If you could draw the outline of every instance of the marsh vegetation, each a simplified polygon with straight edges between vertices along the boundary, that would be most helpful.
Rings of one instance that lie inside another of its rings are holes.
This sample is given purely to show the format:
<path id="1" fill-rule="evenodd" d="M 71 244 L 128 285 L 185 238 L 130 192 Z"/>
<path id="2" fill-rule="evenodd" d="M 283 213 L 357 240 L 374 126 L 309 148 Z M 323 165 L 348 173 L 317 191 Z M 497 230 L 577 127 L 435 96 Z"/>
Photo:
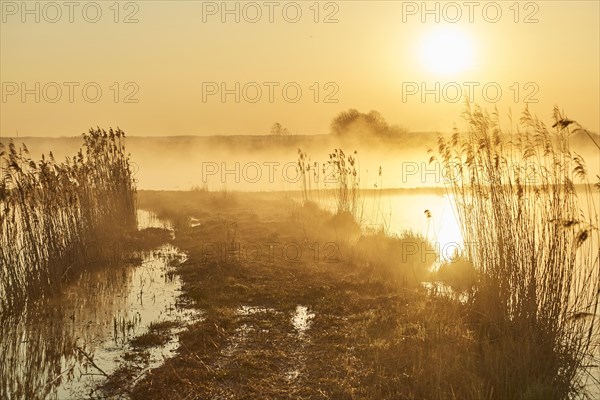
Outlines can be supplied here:
<path id="1" fill-rule="evenodd" d="M 56 161 L 52 153 L 38 161 L 32 160 L 25 144 L 18 148 L 12 141 L 7 146 L 0 143 L 0 169 L 2 173 L 0 181 L 0 263 L 0 316 L 6 309 L 20 306 L 57 288 L 64 280 L 77 275 L 86 263 L 82 256 L 90 246 L 106 247 L 107 243 L 128 230 L 136 230 L 135 189 L 128 158 L 123 142 L 125 135 L 120 129 L 107 131 L 90 129 L 88 133 L 83 135 L 83 146 L 74 157 L 61 162 Z"/>
<path id="2" fill-rule="evenodd" d="M 476 107 L 465 110 L 466 129 L 439 136 L 431 146 L 429 163 L 438 165 L 442 187 L 393 192 L 385 182 L 399 183 L 397 177 L 373 158 L 346 130 L 366 123 L 376 127 L 370 139 L 384 148 L 408 133 L 387 124 L 379 114 L 345 113 L 333 120 L 339 135 L 312 143 L 285 134 L 285 143 L 275 136 L 247 151 L 279 146 L 299 172 L 293 190 L 244 192 L 202 184 L 189 191 L 137 191 L 122 132 L 93 130 L 84 136 L 84 147 L 75 158 L 59 163 L 50 155 L 37 163 L 13 144 L 2 146 L 4 175 L 0 188 L 2 212 L 0 299 L 12 344 L 1 348 L 16 370 L 22 359 L 18 354 L 50 354 L 47 339 L 59 328 L 44 321 L 40 336 L 32 335 L 37 310 L 76 299 L 52 290 L 74 291 L 91 270 L 117 283 L 107 297 L 132 296 L 125 309 L 176 299 L 172 305 L 161 304 L 151 316 L 125 313 L 120 305 L 100 306 L 90 326 L 99 325 L 108 337 L 127 346 L 121 364 L 100 364 L 93 351 L 69 337 L 54 358 L 34 357 L 14 375 L 9 367 L 0 370 L 6 398 L 42 398 L 73 377 L 76 365 L 84 365 L 103 379 L 93 381 L 93 395 L 139 399 L 157 398 L 514 399 L 564 399 L 598 395 L 600 386 L 599 326 L 600 262 L 598 201 L 600 189 L 584 160 L 572 146 L 573 138 L 590 137 L 589 146 L 595 146 L 594 136 L 556 110 L 551 129 L 525 110 L 514 130 L 503 129 L 499 116 Z M 97 267 L 76 256 L 91 243 L 107 243 L 107 239 L 130 243 L 120 247 L 119 258 L 102 259 Z M 175 352 L 163 362 L 148 363 L 152 349 L 172 345 Z M 156 219 L 137 229 L 137 207 L 152 211 Z M 145 263 L 161 259 L 160 275 L 144 275 Z M 174 310 L 193 313 L 194 318 L 162 318 Z M 119 282 L 129 287 L 133 278 L 135 290 L 123 296 Z M 64 354 L 73 354 L 75 364 L 60 362 Z M 72 320 L 88 317 L 75 312 Z M 69 315 L 58 319 L 68 326 Z M 126 260 L 129 270 L 118 267 Z"/>

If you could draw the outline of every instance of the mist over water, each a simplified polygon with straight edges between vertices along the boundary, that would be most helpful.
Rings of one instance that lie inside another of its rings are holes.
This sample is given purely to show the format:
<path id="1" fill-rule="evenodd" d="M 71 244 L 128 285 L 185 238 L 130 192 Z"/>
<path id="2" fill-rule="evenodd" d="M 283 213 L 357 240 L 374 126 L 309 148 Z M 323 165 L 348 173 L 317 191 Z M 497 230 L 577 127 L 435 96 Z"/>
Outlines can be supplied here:
<path id="1" fill-rule="evenodd" d="M 390 140 L 361 135 L 342 138 L 330 135 L 276 137 L 272 136 L 207 136 L 163 137 L 130 137 L 126 139 L 127 149 L 131 154 L 132 169 L 139 190 L 186 190 L 202 188 L 212 191 L 292 191 L 301 189 L 301 179 L 297 165 L 299 148 L 306 154 L 310 165 L 315 167 L 310 174 L 311 189 L 334 189 L 337 184 L 328 163 L 330 154 L 337 148 L 356 158 L 360 189 L 377 189 L 443 187 L 446 183 L 446 171 L 437 162 L 431 163 L 428 149 L 436 149 L 438 133 L 418 133 L 404 133 L 401 138 Z M 15 143 L 25 142 L 34 160 L 40 158 L 42 154 L 52 152 L 56 159 L 74 155 L 79 148 L 80 139 L 74 138 L 28 138 L 14 139 Z M 600 160 L 590 140 L 580 133 L 571 138 L 572 148 L 586 160 L 590 177 L 600 173 Z M 535 166 L 531 166 L 533 174 Z"/>
<path id="2" fill-rule="evenodd" d="M 359 220 L 364 229 L 371 230 L 385 229 L 388 233 L 397 235 L 406 230 L 411 230 L 424 236 L 434 244 L 444 260 L 451 258 L 455 250 L 463 249 L 465 245 L 461 235 L 452 196 L 445 189 L 449 183 L 447 172 L 438 162 L 430 163 L 428 149 L 436 149 L 438 133 L 403 133 L 402 139 L 392 140 L 378 139 L 362 134 L 360 126 L 353 126 L 359 133 L 342 138 L 328 135 L 275 137 L 271 136 L 235 136 L 127 137 L 127 148 L 131 155 L 132 171 L 139 190 L 170 190 L 181 191 L 194 190 L 224 192 L 293 192 L 288 195 L 301 202 L 303 197 L 298 193 L 304 188 L 298 165 L 299 149 L 306 154 L 311 170 L 306 175 L 306 187 L 312 193 L 308 199 L 335 213 L 335 199 L 329 191 L 336 189 L 338 183 L 328 162 L 334 149 L 338 148 L 357 159 L 358 186 L 363 192 L 360 200 Z M 51 151 L 57 159 L 75 154 L 79 146 L 79 138 L 21 138 L 34 158 Z M 576 135 L 571 138 L 573 149 L 587 161 L 588 174 L 592 177 L 600 172 L 600 159 L 588 138 L 582 135 Z M 531 174 L 539 172 L 532 165 Z"/>

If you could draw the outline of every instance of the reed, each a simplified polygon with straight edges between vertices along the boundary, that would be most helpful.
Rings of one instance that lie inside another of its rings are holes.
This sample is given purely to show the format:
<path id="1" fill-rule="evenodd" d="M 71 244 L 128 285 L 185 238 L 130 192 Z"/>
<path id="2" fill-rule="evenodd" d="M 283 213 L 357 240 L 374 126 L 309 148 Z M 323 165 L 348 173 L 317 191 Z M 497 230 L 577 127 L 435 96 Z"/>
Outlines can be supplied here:
<path id="1" fill-rule="evenodd" d="M 480 372 L 489 392 L 499 399 L 544 398 L 567 398 L 582 391 L 588 370 L 586 364 L 597 350 L 600 283 L 597 193 L 588 180 L 584 160 L 569 148 L 569 136 L 582 128 L 576 123 L 567 119 L 555 107 L 553 128 L 549 128 L 525 108 L 516 131 L 503 132 L 497 110 L 491 114 L 476 106 L 472 109 L 468 104 L 464 114 L 468 128 L 466 132 L 454 131 L 450 138 L 439 137 L 437 155 L 433 155 L 429 162 L 440 161 L 446 173 L 447 188 L 454 201 L 466 247 L 465 257 L 477 270 L 478 278 L 472 304 L 474 325 L 479 348 Z"/>
<path id="2" fill-rule="evenodd" d="M 12 141 L 6 145 L 0 144 L 0 165 L 3 171 L 0 188 L 0 316 L 7 310 L 25 304 L 28 299 L 33 299 L 49 292 L 70 275 L 81 271 L 86 266 L 78 255 L 84 254 L 90 245 L 100 246 L 118 238 L 124 231 L 136 228 L 135 186 L 128 155 L 125 151 L 124 141 L 125 133 L 119 129 L 106 131 L 98 128 L 83 134 L 83 147 L 74 157 L 58 163 L 50 153 L 37 162 L 32 160 L 25 144 L 17 148 Z"/>
<path id="3" fill-rule="evenodd" d="M 300 175 L 300 179 L 303 203 L 306 204 L 309 202 L 320 201 L 317 199 L 313 198 L 313 189 L 316 189 L 317 197 L 319 193 L 319 186 L 318 188 L 319 179 L 318 175 L 319 171 L 317 162 L 312 163 L 309 155 L 300 149 L 298 149 L 297 169 Z M 312 187 L 314 182 L 315 188 Z"/>
<path id="4" fill-rule="evenodd" d="M 357 167 L 357 151 L 354 151 L 353 155 L 346 155 L 341 148 L 336 148 L 333 153 L 329 153 L 329 160 L 325 163 L 326 167 L 323 172 L 325 176 L 325 183 L 333 183 L 335 188 L 336 214 L 349 214 L 353 216 L 356 221 L 362 221 L 362 213 L 359 191 L 360 177 Z"/>

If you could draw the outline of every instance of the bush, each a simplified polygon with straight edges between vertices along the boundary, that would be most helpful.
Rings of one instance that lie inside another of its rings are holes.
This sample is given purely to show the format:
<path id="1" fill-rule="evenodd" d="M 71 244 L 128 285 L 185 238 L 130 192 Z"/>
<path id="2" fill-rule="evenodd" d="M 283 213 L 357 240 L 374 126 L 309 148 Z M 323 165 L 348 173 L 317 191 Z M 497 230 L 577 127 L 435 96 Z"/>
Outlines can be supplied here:
<path id="1" fill-rule="evenodd" d="M 472 263 L 464 256 L 456 254 L 452 259 L 441 264 L 437 273 L 438 279 L 451 286 L 455 290 L 459 292 L 468 292 L 473 290 L 477 282 L 477 272 Z"/>

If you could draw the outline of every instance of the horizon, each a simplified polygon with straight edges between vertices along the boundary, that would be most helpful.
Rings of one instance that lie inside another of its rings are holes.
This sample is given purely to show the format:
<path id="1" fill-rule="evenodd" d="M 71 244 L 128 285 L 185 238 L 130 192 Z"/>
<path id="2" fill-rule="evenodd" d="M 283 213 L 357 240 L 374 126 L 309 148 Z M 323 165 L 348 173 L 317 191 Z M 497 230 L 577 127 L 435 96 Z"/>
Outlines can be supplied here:
<path id="1" fill-rule="evenodd" d="M 286 138 L 294 138 L 322 136 L 325 137 L 336 137 L 335 133 L 313 133 L 295 134 L 291 133 L 287 136 L 279 137 L 273 135 L 269 133 L 261 134 L 175 134 L 158 136 L 154 135 L 133 135 L 126 132 L 126 138 L 174 138 L 216 138 L 221 137 L 225 138 L 244 137 L 269 137 L 275 140 L 286 140 Z M 21 135 L 15 136 L 0 134 L 0 139 L 79 139 L 86 131 L 77 135 L 65 136 L 25 136 Z M 404 134 L 420 135 L 421 134 L 426 135 L 437 134 L 441 135 L 446 134 L 450 131 L 408 131 Z M 402 134 L 395 137 L 379 137 L 375 135 L 367 136 L 363 136 L 364 138 L 384 141 L 389 140 L 402 139 Z M 588 130 L 590 134 L 600 137 L 600 133 Z M 505 134 L 511 134 L 508 132 L 502 132 Z"/>

